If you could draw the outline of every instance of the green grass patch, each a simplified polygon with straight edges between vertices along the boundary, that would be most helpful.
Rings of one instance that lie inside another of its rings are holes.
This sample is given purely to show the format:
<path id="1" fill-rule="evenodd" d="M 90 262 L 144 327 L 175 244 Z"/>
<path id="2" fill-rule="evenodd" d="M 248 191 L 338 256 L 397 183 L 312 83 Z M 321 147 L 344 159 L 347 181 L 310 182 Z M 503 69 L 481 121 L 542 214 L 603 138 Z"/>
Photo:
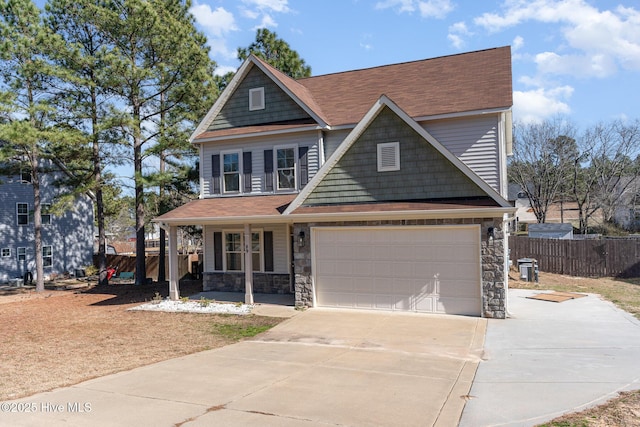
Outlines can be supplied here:
<path id="1" fill-rule="evenodd" d="M 274 325 L 255 325 L 233 324 L 217 324 L 213 326 L 214 333 L 215 333 L 228 339 L 236 341 L 245 338 L 253 337 L 269 329 Z"/>

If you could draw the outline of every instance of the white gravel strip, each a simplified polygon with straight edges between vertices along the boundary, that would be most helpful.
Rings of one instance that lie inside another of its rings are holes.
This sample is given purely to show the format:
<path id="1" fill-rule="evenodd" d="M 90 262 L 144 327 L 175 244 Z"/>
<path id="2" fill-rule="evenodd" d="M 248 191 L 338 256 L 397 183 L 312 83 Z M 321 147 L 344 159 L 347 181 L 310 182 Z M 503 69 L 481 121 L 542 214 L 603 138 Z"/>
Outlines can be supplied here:
<path id="1" fill-rule="evenodd" d="M 206 303 L 196 300 L 184 302 L 182 301 L 163 300 L 159 302 L 150 302 L 128 309 L 132 310 L 161 311 L 168 312 L 210 313 L 235 314 L 244 315 L 250 313 L 253 305 L 242 304 L 224 303 L 210 302 Z"/>

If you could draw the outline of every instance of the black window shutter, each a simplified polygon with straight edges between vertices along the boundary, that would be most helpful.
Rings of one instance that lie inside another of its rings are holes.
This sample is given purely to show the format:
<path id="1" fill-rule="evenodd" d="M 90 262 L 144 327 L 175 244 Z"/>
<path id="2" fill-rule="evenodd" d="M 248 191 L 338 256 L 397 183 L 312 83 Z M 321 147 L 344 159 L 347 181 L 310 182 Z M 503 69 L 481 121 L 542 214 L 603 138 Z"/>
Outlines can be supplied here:
<path id="1" fill-rule="evenodd" d="M 214 270 L 219 271 L 223 271 L 222 254 L 222 232 L 213 232 L 214 240 Z"/>
<path id="2" fill-rule="evenodd" d="M 269 271 L 273 272 L 274 270 L 273 232 L 271 231 L 266 231 L 263 233 L 264 245 L 264 267 L 265 271 Z"/>
<path id="3" fill-rule="evenodd" d="M 249 194 L 252 190 L 252 152 L 243 152 L 243 171 L 244 179 L 243 177 L 244 185 L 244 192 Z"/>
<path id="4" fill-rule="evenodd" d="M 265 191 L 273 191 L 273 183 L 274 185 L 273 178 L 273 150 L 264 150 L 264 160 L 265 182 Z"/>
<path id="5" fill-rule="evenodd" d="M 300 186 L 302 187 L 307 184 L 309 180 L 308 153 L 308 147 L 299 147 L 298 152 L 299 157 L 300 179 Z"/>
<path id="6" fill-rule="evenodd" d="M 212 194 L 221 194 L 221 182 L 220 177 L 221 173 L 220 166 L 220 156 L 220 154 L 212 155 Z"/>

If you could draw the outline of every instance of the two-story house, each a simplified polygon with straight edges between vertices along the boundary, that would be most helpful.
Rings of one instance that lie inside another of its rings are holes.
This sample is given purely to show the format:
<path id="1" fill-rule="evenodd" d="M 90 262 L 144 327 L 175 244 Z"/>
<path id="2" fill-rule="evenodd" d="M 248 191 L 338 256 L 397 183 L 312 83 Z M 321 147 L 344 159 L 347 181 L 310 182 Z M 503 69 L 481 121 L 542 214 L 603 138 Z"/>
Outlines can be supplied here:
<path id="1" fill-rule="evenodd" d="M 93 201 L 87 196 L 78 197 L 74 202 L 73 208 L 61 214 L 50 211 L 56 197 L 62 190 L 54 185 L 54 180 L 61 177 L 54 172 L 41 175 L 42 221 L 42 251 L 45 279 L 53 275 L 60 275 L 66 272 L 74 273 L 78 269 L 92 264 L 93 246 Z M 2 200 L 0 207 L 0 284 L 17 278 L 36 277 L 34 245 L 33 202 L 34 197 L 30 174 L 23 173 L 18 175 L 0 177 L 0 193 Z"/>
<path id="2" fill-rule="evenodd" d="M 514 210 L 507 201 L 506 158 L 510 151 L 512 91 L 510 47 L 500 48 L 294 80 L 253 55 L 247 59 L 190 138 L 200 149 L 200 198 L 155 219 L 169 232 L 170 297 L 178 298 L 176 227 L 197 224 L 203 226 L 204 249 L 203 290 L 243 291 L 250 303 L 254 292 L 294 293 L 296 305 L 479 315 L 502 318 L 506 313 L 507 245 L 505 221 Z"/>

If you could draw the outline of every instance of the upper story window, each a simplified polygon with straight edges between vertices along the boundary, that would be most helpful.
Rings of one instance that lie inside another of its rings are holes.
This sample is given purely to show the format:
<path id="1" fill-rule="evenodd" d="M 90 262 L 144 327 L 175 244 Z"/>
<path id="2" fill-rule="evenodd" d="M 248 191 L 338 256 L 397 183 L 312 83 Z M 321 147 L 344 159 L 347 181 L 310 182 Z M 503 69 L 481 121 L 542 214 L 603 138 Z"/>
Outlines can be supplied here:
<path id="1" fill-rule="evenodd" d="M 26 203 L 17 203 L 16 206 L 17 224 L 20 225 L 25 225 L 29 224 L 30 217 L 28 204 Z"/>
<path id="2" fill-rule="evenodd" d="M 240 153 L 236 152 L 231 153 L 223 153 L 222 157 L 223 167 L 223 176 L 224 192 L 227 193 L 240 191 Z"/>
<path id="3" fill-rule="evenodd" d="M 29 170 L 25 169 L 21 169 L 21 182 L 26 183 L 31 183 L 32 181 L 31 177 L 31 173 Z"/>
<path id="4" fill-rule="evenodd" d="M 50 212 L 51 210 L 51 205 L 49 204 L 42 204 L 42 210 L 41 217 L 42 223 L 43 225 L 47 225 L 51 224 L 51 218 L 52 216 Z"/>
<path id="5" fill-rule="evenodd" d="M 383 143 L 377 144 L 377 171 L 380 172 L 392 171 L 396 171 L 400 170 L 400 161 L 399 142 L 392 142 L 388 143 Z"/>
<path id="6" fill-rule="evenodd" d="M 276 168 L 277 190 L 289 190 L 296 189 L 296 147 L 288 147 L 286 148 L 280 148 L 276 149 Z"/>
<path id="7" fill-rule="evenodd" d="M 249 90 L 249 111 L 262 110 L 265 108 L 265 103 L 264 90 L 263 86 L 258 88 L 254 88 Z"/>
<path id="8" fill-rule="evenodd" d="M 2 248 L 1 252 L 1 256 L 4 258 L 10 257 L 11 255 L 11 249 L 9 248 Z"/>

